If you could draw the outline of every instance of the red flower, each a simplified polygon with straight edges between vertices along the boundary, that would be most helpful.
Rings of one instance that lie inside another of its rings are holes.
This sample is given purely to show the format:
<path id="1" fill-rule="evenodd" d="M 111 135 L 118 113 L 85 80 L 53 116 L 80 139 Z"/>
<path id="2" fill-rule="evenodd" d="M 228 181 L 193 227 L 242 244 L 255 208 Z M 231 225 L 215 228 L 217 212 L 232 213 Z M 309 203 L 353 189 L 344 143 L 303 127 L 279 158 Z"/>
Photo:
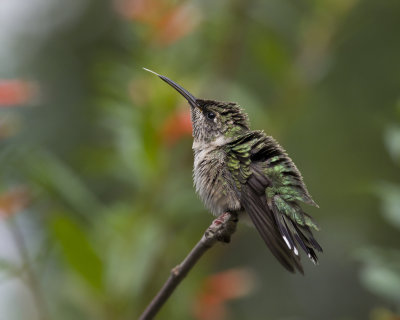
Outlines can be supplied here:
<path id="1" fill-rule="evenodd" d="M 199 19 L 199 10 L 194 6 L 188 3 L 184 3 L 176 5 L 172 5 L 164 0 L 113 0 L 117 11 L 121 16 L 127 19 L 131 19 L 146 25 L 149 29 L 150 38 L 159 44 L 164 45 L 168 45 L 173 43 L 180 39 L 192 31 L 198 25 Z"/>
<path id="2" fill-rule="evenodd" d="M 190 110 L 187 108 L 184 109 L 181 109 L 177 111 L 168 118 L 164 122 L 161 133 L 164 142 L 168 145 L 172 145 L 185 136 L 191 136 L 192 128 Z"/>
<path id="3" fill-rule="evenodd" d="M 23 105 L 31 102 L 36 95 L 37 89 L 36 91 L 36 86 L 34 83 L 22 80 L 0 80 L 0 106 L 4 107 L 17 106 Z"/>
<path id="4" fill-rule="evenodd" d="M 17 187 L 0 194 L 0 217 L 9 217 L 21 211 L 26 208 L 28 204 L 30 199 L 30 195 L 26 187 Z"/>
<path id="5" fill-rule="evenodd" d="M 164 14 L 158 22 L 154 31 L 154 36 L 155 41 L 163 45 L 168 45 L 174 43 L 188 34 L 196 27 L 199 21 L 197 12 L 194 7 L 187 5 L 182 4 L 171 9 Z"/>
<path id="6" fill-rule="evenodd" d="M 193 311 L 195 318 L 201 320 L 221 320 L 227 318 L 227 310 L 225 304 L 226 301 L 242 297 L 250 293 L 254 286 L 254 278 L 251 271 L 244 269 L 233 269 L 221 272 L 207 278 L 204 283 L 203 287 L 196 301 Z"/>

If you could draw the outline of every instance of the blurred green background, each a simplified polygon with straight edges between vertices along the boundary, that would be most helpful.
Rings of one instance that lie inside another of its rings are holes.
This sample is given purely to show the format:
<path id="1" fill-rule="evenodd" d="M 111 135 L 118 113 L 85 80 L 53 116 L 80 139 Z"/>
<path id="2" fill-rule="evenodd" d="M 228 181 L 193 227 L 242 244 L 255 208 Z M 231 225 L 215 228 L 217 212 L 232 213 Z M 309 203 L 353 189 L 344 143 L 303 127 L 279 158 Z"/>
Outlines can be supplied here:
<path id="1" fill-rule="evenodd" d="M 317 237 L 325 250 L 316 268 L 304 256 L 305 276 L 289 274 L 276 262 L 254 229 L 241 223 L 230 245 L 218 245 L 205 255 L 179 287 L 162 310 L 158 319 L 281 319 L 400 320 L 400 2 L 396 0 L 269 0 L 227 1 L 117 0 L 111 1 L 1 0 L 0 7 L 0 320 L 28 319 L 136 319 L 169 275 L 169 270 L 180 262 L 198 240 L 212 219 L 195 194 L 192 184 L 191 126 L 186 103 L 178 94 L 156 77 L 142 70 L 146 67 L 168 76 L 199 97 L 238 102 L 249 114 L 254 129 L 263 129 L 281 142 L 302 172 L 309 189 L 321 209 L 307 208 L 322 228 Z"/>

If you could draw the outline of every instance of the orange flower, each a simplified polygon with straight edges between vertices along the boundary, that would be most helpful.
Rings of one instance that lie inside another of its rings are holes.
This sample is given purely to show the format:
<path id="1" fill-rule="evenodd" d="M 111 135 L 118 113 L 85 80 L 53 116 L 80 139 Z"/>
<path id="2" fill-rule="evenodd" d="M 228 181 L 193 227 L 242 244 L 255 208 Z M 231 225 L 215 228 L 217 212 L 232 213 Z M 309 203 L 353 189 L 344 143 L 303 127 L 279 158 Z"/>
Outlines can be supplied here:
<path id="1" fill-rule="evenodd" d="M 196 319 L 203 320 L 221 320 L 227 318 L 227 310 L 225 304 L 226 300 L 236 299 L 244 296 L 250 293 L 254 286 L 254 278 L 252 272 L 246 269 L 233 269 L 221 272 L 207 278 L 199 295 L 194 306 L 193 312 Z"/>
<path id="2" fill-rule="evenodd" d="M 164 14 L 158 22 L 154 31 L 154 38 L 157 43 L 164 45 L 168 45 L 173 43 L 177 41 L 185 36 L 195 29 L 199 21 L 198 11 L 192 6 L 182 4 L 173 8 Z"/>
<path id="3" fill-rule="evenodd" d="M 157 20 L 161 10 L 165 7 L 164 2 L 159 0 L 114 0 L 114 5 L 116 10 L 120 15 L 126 19 L 130 19 L 150 24 Z"/>
<path id="4" fill-rule="evenodd" d="M 148 27 L 151 40 L 152 40 L 161 45 L 168 45 L 177 41 L 195 29 L 199 22 L 199 12 L 198 8 L 189 3 L 184 3 L 176 5 L 171 5 L 167 0 L 114 0 L 116 10 L 120 15 L 126 19 L 131 19 L 146 25 Z"/>
<path id="5" fill-rule="evenodd" d="M 190 136 L 192 132 L 192 128 L 190 110 L 187 108 L 179 110 L 173 114 L 168 118 L 166 120 L 163 125 L 161 132 L 163 141 L 168 145 L 172 145 L 185 136 Z"/>
<path id="6" fill-rule="evenodd" d="M 9 217 L 21 211 L 26 208 L 29 202 L 30 198 L 29 192 L 28 192 L 27 188 L 23 187 L 16 187 L 0 195 L 0 217 Z"/>
<path id="7" fill-rule="evenodd" d="M 17 106 L 26 104 L 32 101 L 36 94 L 37 90 L 35 84 L 31 82 L 22 80 L 0 80 L 0 106 L 4 107 Z"/>

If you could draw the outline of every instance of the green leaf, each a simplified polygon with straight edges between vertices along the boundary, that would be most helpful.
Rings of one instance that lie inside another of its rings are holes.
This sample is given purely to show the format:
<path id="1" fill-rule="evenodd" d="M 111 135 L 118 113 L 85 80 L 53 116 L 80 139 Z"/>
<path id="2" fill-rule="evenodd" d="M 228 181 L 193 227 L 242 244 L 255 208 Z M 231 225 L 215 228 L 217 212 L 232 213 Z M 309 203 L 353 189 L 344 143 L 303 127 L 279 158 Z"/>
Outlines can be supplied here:
<path id="1" fill-rule="evenodd" d="M 368 290 L 376 294 L 385 298 L 396 302 L 400 301 L 400 251 L 395 249 L 387 249 L 371 247 L 363 248 L 357 251 L 356 256 L 358 259 L 362 261 L 364 266 L 360 273 L 361 281 Z"/>
<path id="2" fill-rule="evenodd" d="M 3 273 L 7 274 L 9 276 L 19 276 L 21 272 L 21 267 L 5 259 L 0 259 L 0 272 Z"/>
<path id="3" fill-rule="evenodd" d="M 382 200 L 382 212 L 385 218 L 392 224 L 400 229 L 400 186 L 395 184 L 387 183 L 382 183 L 378 189 L 378 193 Z"/>
<path id="4" fill-rule="evenodd" d="M 103 288 L 103 264 L 98 254 L 97 254 L 82 228 L 74 221 L 70 218 L 65 216 L 58 216 L 53 220 L 51 225 L 53 233 L 61 248 L 61 250 L 69 266 L 81 276 L 82 276 L 85 281 L 95 289 L 100 290 Z"/>
<path id="5" fill-rule="evenodd" d="M 395 301 L 400 301 L 400 274 L 395 272 L 389 268 L 384 266 L 379 266 L 367 265 L 361 272 L 361 279 L 365 286 L 372 292 L 388 299 Z"/>
<path id="6" fill-rule="evenodd" d="M 70 167 L 64 162 L 52 153 L 44 149 L 40 149 L 34 153 L 30 153 L 31 161 L 28 167 L 28 172 L 30 179 L 39 185 L 51 195 L 56 196 L 76 210 L 78 212 L 86 216 L 89 213 L 96 211 L 98 212 L 102 210 L 102 205 L 95 195 L 85 184 L 81 177 Z"/>
<path id="7" fill-rule="evenodd" d="M 150 278 L 158 267 L 159 260 L 166 245 L 165 241 L 166 237 L 161 219 L 157 220 L 150 216 L 144 211 L 137 211 L 131 208 L 113 207 L 112 213 L 102 216 L 107 220 L 103 220 L 99 225 L 102 239 L 99 241 L 104 241 L 104 239 L 112 239 L 112 241 L 105 241 L 103 254 L 107 257 L 107 287 L 112 292 L 118 295 L 128 292 L 133 296 L 138 297 L 146 285 L 151 279 Z M 104 226 L 108 226 L 108 230 L 104 231 Z"/>
<path id="8" fill-rule="evenodd" d="M 390 126 L 385 130 L 384 139 L 385 144 L 388 151 L 391 157 L 394 161 L 400 161 L 400 126 Z"/>

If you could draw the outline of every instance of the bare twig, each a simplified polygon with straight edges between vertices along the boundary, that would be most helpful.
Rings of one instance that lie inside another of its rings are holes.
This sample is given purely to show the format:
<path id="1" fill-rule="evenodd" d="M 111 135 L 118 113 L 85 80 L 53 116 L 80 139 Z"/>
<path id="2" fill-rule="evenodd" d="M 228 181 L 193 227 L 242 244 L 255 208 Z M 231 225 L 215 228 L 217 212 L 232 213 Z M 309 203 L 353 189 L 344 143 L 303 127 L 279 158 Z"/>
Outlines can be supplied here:
<path id="1" fill-rule="evenodd" d="M 178 285 L 205 252 L 209 249 L 218 241 L 228 243 L 232 234 L 235 232 L 238 219 L 237 214 L 228 212 L 223 214 L 212 222 L 212 224 L 208 227 L 200 241 L 195 246 L 192 250 L 181 263 L 171 270 L 171 273 L 168 279 L 140 317 L 139 320 L 146 320 L 153 319 L 158 312 L 171 295 Z"/>

